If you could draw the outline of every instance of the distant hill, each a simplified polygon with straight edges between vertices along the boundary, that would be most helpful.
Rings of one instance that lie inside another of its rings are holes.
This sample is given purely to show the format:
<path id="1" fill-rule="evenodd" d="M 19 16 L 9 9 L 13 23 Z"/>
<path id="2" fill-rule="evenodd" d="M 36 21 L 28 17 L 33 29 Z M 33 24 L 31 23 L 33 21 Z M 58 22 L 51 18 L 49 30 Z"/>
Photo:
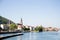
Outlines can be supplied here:
<path id="1" fill-rule="evenodd" d="M 0 24 L 8 24 L 10 21 L 10 25 L 12 23 L 14 23 L 14 22 L 8 19 L 1 16 L 0 17 Z"/>

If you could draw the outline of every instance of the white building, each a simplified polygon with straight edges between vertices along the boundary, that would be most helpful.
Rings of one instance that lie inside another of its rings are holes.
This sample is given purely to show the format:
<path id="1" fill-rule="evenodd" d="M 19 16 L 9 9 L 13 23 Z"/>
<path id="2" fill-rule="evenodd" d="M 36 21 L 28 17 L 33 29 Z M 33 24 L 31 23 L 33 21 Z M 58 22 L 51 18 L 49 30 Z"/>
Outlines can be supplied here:
<path id="1" fill-rule="evenodd" d="M 8 25 L 6 24 L 0 24 L 0 27 L 4 30 L 5 30 L 9 29 Z"/>
<path id="2" fill-rule="evenodd" d="M 4 29 L 4 25 L 2 24 L 0 24 L 0 26 L 3 30 Z"/>
<path id="3" fill-rule="evenodd" d="M 34 28 L 33 26 L 27 26 L 29 25 L 25 26 L 25 27 L 30 29 L 31 32 L 32 30 L 33 32 Z"/>

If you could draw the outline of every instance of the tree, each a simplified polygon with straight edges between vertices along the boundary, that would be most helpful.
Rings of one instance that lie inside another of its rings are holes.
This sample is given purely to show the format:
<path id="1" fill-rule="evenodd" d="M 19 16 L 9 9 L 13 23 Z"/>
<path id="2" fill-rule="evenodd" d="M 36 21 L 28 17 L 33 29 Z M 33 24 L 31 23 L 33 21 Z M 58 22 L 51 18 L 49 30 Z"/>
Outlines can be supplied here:
<path id="1" fill-rule="evenodd" d="M 30 28 L 26 28 L 25 25 L 22 29 L 25 31 L 30 31 Z"/>
<path id="2" fill-rule="evenodd" d="M 0 16 L 0 24 L 5 24 L 9 23 L 9 20 L 10 22 L 10 23 L 14 23 L 14 22 L 8 19 L 4 17 Z"/>
<path id="3" fill-rule="evenodd" d="M 42 26 L 38 26 L 35 28 L 35 32 L 36 31 L 42 32 L 43 31 L 43 27 Z"/>
<path id="4" fill-rule="evenodd" d="M 10 24 L 10 25 L 9 29 L 12 30 L 18 29 L 17 28 L 16 24 Z"/>

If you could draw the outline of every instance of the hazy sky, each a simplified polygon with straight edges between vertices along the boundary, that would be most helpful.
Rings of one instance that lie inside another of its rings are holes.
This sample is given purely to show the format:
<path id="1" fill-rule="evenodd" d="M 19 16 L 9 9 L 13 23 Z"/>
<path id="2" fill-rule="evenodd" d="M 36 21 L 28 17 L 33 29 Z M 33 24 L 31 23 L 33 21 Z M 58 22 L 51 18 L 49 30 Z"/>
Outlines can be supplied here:
<path id="1" fill-rule="evenodd" d="M 0 0 L 0 15 L 13 21 L 16 23 L 20 22 L 21 17 L 22 18 L 24 23 L 24 25 L 35 25 L 33 26 L 38 25 L 43 25 L 45 27 L 60 27 L 60 0 Z"/>

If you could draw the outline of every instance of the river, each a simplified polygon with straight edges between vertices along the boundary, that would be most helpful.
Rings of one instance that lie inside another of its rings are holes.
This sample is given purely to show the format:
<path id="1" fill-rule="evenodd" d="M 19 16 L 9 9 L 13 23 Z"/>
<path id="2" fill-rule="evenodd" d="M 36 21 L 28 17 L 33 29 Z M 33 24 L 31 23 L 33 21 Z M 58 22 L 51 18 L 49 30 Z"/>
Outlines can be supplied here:
<path id="1" fill-rule="evenodd" d="M 3 40 L 60 40 L 60 32 L 31 32 L 27 33 L 23 33 L 24 35 L 13 37 L 5 39 Z M 7 34 L 6 33 L 6 35 L 7 35 Z"/>

